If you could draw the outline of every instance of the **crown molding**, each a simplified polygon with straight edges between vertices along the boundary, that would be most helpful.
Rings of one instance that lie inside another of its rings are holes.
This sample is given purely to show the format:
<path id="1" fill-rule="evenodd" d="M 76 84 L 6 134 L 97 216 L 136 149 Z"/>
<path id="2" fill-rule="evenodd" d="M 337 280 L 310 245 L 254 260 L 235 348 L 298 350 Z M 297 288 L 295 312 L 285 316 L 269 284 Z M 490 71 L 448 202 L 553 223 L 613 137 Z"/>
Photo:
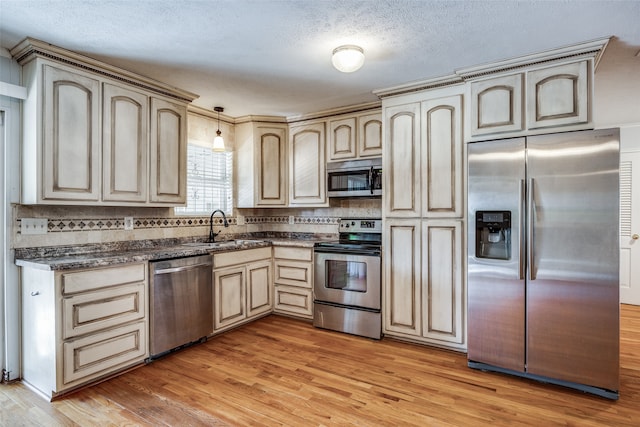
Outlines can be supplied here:
<path id="1" fill-rule="evenodd" d="M 489 75 L 496 74 L 538 65 L 572 59 L 587 58 L 593 58 L 595 70 L 611 38 L 607 37 L 536 53 L 479 65 L 457 69 L 450 75 L 408 83 L 383 89 L 374 90 L 373 93 L 382 99 L 393 96 L 397 96 L 420 91 L 454 85 L 472 79 Z"/>
<path id="2" fill-rule="evenodd" d="M 287 123 L 294 123 L 298 122 L 318 119 L 322 119 L 345 114 L 352 114 L 370 112 L 381 108 L 381 101 L 375 101 L 367 103 L 333 108 L 317 112 L 287 117 Z"/>
<path id="3" fill-rule="evenodd" d="M 166 96 L 186 102 L 191 102 L 200 96 L 198 95 L 155 80 L 111 65 L 103 62 L 33 38 L 26 38 L 10 50 L 11 55 L 21 65 L 28 63 L 37 57 L 51 60 L 76 67 L 135 86 Z"/>

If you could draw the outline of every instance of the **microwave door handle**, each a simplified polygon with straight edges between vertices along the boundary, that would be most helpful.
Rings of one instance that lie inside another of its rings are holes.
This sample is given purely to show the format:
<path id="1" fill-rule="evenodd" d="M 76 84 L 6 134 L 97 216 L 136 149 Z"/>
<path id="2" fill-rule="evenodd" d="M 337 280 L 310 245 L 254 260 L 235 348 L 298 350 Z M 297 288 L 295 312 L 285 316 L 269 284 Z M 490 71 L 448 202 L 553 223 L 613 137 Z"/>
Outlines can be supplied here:
<path id="1" fill-rule="evenodd" d="M 369 179 L 370 191 L 373 196 L 374 193 L 374 168 L 372 165 L 369 172 Z"/>

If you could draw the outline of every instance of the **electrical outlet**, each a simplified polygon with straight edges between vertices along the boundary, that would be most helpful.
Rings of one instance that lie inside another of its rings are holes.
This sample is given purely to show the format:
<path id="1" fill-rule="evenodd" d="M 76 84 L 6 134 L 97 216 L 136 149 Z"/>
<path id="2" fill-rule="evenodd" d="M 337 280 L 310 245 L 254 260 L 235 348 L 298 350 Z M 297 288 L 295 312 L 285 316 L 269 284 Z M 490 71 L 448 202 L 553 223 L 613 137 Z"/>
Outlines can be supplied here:
<path id="1" fill-rule="evenodd" d="M 133 217 L 124 217 L 124 230 L 133 230 L 134 226 Z"/>
<path id="2" fill-rule="evenodd" d="M 238 214 L 236 216 L 236 224 L 239 225 L 245 225 L 245 219 L 244 215 Z"/>
<path id="3" fill-rule="evenodd" d="M 40 234 L 46 234 L 48 230 L 48 220 L 45 218 L 21 218 L 21 228 L 20 232 L 25 235 L 29 234 L 33 235 Z"/>
<path id="4" fill-rule="evenodd" d="M 289 215 L 288 219 L 288 223 L 291 225 L 293 225 L 295 222 L 294 216 L 293 215 Z"/>

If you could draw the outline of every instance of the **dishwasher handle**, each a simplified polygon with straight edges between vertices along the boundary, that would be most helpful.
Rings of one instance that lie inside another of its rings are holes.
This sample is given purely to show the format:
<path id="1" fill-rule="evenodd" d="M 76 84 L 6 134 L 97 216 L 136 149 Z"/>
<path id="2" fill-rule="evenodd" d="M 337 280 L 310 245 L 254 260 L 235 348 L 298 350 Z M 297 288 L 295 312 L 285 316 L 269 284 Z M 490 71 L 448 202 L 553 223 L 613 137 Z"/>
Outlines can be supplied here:
<path id="1" fill-rule="evenodd" d="M 174 273 L 191 270 L 198 268 L 207 266 L 211 267 L 213 263 L 209 262 L 201 263 L 177 267 L 172 267 L 154 270 L 154 275 L 165 274 Z"/>

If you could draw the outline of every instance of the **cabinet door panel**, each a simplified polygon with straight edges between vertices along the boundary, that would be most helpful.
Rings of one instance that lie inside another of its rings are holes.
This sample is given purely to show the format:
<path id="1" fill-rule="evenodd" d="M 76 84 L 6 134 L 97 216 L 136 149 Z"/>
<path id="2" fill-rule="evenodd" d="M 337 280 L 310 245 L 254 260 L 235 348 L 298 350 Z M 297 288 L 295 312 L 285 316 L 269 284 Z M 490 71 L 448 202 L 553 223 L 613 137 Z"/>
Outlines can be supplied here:
<path id="1" fill-rule="evenodd" d="M 326 193 L 325 136 L 324 123 L 315 123 L 315 124 L 300 126 L 291 128 L 290 145 L 290 205 L 312 205 L 321 206 L 326 205 Z"/>
<path id="2" fill-rule="evenodd" d="M 420 146 L 418 142 L 420 125 L 420 103 L 413 103 L 387 108 L 385 112 L 386 121 L 388 125 L 386 129 L 386 136 L 385 155 L 383 159 L 383 176 L 384 182 L 383 203 L 386 217 L 418 217 L 420 213 L 419 195 L 420 181 Z"/>
<path id="3" fill-rule="evenodd" d="M 497 133 L 519 131 L 523 130 L 523 74 L 514 74 L 475 82 L 471 82 L 471 135 L 473 136 Z"/>
<path id="4" fill-rule="evenodd" d="M 588 60 L 575 63 L 552 67 L 528 72 L 527 81 L 527 120 L 528 128 L 532 129 L 553 126 L 586 123 L 590 120 L 590 113 L 588 109 L 589 101 Z"/>
<path id="5" fill-rule="evenodd" d="M 337 160 L 354 159 L 356 156 L 356 118 L 346 118 L 344 119 L 330 121 L 329 142 L 329 160 Z"/>
<path id="6" fill-rule="evenodd" d="M 43 173 L 42 177 L 43 199 L 98 201 L 100 196 L 100 151 L 100 133 L 99 82 L 84 75 L 44 65 L 44 108 Z"/>
<path id="7" fill-rule="evenodd" d="M 244 288 L 245 290 L 245 266 L 232 268 L 216 271 L 214 271 L 214 305 L 215 309 L 214 318 L 214 329 L 218 329 L 227 326 L 231 325 L 246 318 Z"/>
<path id="8" fill-rule="evenodd" d="M 157 98 L 151 98 L 151 112 L 150 133 L 151 137 L 150 158 L 150 201 L 174 204 L 184 204 L 186 200 L 186 108 Z"/>
<path id="9" fill-rule="evenodd" d="M 104 84 L 103 95 L 103 199 L 110 201 L 120 201 L 145 202 L 147 198 L 147 175 L 148 123 L 149 118 L 148 109 L 148 97 L 142 93 L 109 84 Z"/>
<path id="10" fill-rule="evenodd" d="M 462 195 L 463 191 L 462 166 L 462 96 L 457 96 L 442 98 L 422 102 L 422 147 L 421 151 L 422 201 L 422 217 L 462 217 Z"/>
<path id="11" fill-rule="evenodd" d="M 285 134 L 283 129 L 278 129 L 258 128 L 260 133 L 259 140 L 259 146 L 260 154 L 258 160 L 260 173 L 259 174 L 259 186 L 258 205 L 281 205 L 285 204 L 286 198 L 286 163 Z"/>
<path id="12" fill-rule="evenodd" d="M 358 118 L 358 130 L 357 134 L 358 140 L 358 157 L 382 156 L 382 117 L 381 113 L 376 113 L 360 116 Z"/>
<path id="13" fill-rule="evenodd" d="M 312 285 L 312 263 L 308 262 L 284 260 L 275 260 L 274 265 L 274 277 L 275 283 L 311 289 Z"/>
<path id="14" fill-rule="evenodd" d="M 253 264 L 247 267 L 247 306 L 248 317 L 271 311 L 272 307 L 271 265 L 271 261 Z"/>
<path id="15" fill-rule="evenodd" d="M 58 384 L 60 389 L 76 380 L 86 381 L 114 369 L 119 366 L 123 366 L 137 362 L 142 362 L 147 354 L 146 331 L 146 322 L 140 322 L 91 335 L 74 340 L 66 341 L 62 344 L 63 352 L 63 363 L 62 384 Z"/>
<path id="16" fill-rule="evenodd" d="M 385 284 L 384 289 L 384 312 L 385 332 L 405 334 L 419 336 L 420 332 L 420 232 L 420 220 L 404 220 L 397 219 L 386 221 L 383 246 Z"/>
<path id="17" fill-rule="evenodd" d="M 423 337 L 461 344 L 463 341 L 463 305 L 464 297 L 462 289 L 462 223 L 458 221 L 436 220 L 422 222 L 422 281 Z"/>
<path id="18" fill-rule="evenodd" d="M 297 315 L 308 318 L 312 317 L 313 313 L 313 306 L 312 291 L 309 289 L 304 289 L 296 287 L 282 286 L 275 286 L 275 296 L 274 311 L 280 313 Z"/>
<path id="19" fill-rule="evenodd" d="M 135 320 L 144 318 L 146 314 L 145 305 L 146 296 L 144 283 L 140 283 L 96 292 L 92 292 L 81 294 L 68 298 L 63 298 L 62 302 L 63 332 L 63 338 L 65 339 Z"/>

